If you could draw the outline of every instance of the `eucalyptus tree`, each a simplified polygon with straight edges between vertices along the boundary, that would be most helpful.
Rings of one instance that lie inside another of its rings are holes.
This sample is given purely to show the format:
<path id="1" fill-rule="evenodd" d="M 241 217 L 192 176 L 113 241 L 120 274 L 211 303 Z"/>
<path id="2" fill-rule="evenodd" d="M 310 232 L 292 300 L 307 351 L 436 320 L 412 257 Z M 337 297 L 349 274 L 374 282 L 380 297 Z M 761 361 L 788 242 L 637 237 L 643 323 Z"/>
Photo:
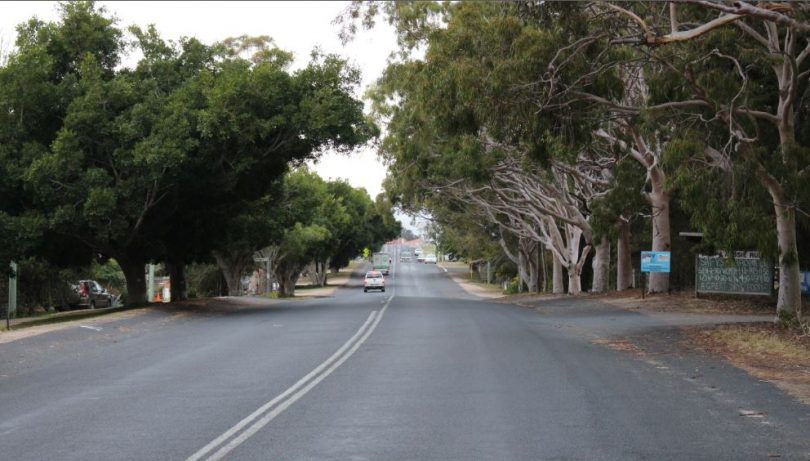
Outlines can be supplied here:
<path id="1" fill-rule="evenodd" d="M 542 73 L 571 33 L 555 34 L 524 21 L 519 15 L 519 5 L 498 3 L 462 3 L 443 6 L 443 27 L 434 27 L 430 21 L 433 10 L 406 2 L 401 9 L 394 8 L 389 17 L 402 24 L 405 38 L 423 40 L 426 58 L 391 64 L 378 88 L 377 107 L 381 116 L 389 118 L 389 135 L 383 144 L 383 154 L 389 156 L 396 181 L 409 184 L 400 189 L 422 190 L 422 195 L 444 190 L 447 185 L 466 188 L 475 193 L 485 191 L 491 194 L 475 202 L 481 207 L 494 206 L 491 200 L 499 191 L 512 197 L 502 196 L 496 214 L 507 213 L 511 206 L 511 218 L 502 220 L 523 236 L 555 247 L 554 257 L 564 264 L 572 281 L 569 285 L 571 291 L 577 294 L 582 267 L 595 240 L 590 223 L 587 202 L 604 193 L 606 165 L 595 177 L 581 161 L 594 149 L 587 134 L 596 130 L 595 120 L 572 120 L 549 111 L 538 111 L 537 101 L 531 98 L 538 73 Z M 533 191 L 532 202 L 519 210 L 514 209 L 514 197 L 525 197 L 527 189 Z M 600 280 L 605 280 L 607 264 L 599 264 Z M 609 247 L 602 245 L 597 261 L 609 254 Z M 411 35 L 411 24 L 422 29 Z M 565 7 L 566 11 L 576 13 L 576 8 Z M 597 283 L 599 289 L 607 288 L 605 283 Z M 500 218 L 493 214 L 492 222 L 499 222 Z M 414 21 L 414 12 L 423 19 Z M 529 181 L 533 187 L 521 189 Z M 583 237 L 587 241 L 583 247 L 579 243 Z"/>
<path id="2" fill-rule="evenodd" d="M 710 1 L 687 0 L 682 4 L 674 4 L 662 15 L 648 16 L 614 5 L 610 7 L 632 27 L 635 34 L 613 38 L 614 42 L 642 44 L 651 46 L 653 56 L 667 68 L 666 79 L 659 79 L 672 107 L 680 112 L 721 126 L 706 126 L 707 131 L 722 129 L 726 132 L 724 142 L 711 143 L 711 138 L 705 139 L 699 152 L 706 166 L 730 172 L 736 168 L 756 178 L 765 191 L 775 219 L 775 236 L 779 258 L 779 287 L 777 311 L 786 316 L 802 315 L 797 240 L 797 216 L 809 201 L 806 185 L 810 172 L 810 139 L 807 132 L 805 98 L 809 90 L 810 60 L 810 7 L 804 3 L 757 3 L 741 1 L 730 3 Z"/>
<path id="3" fill-rule="evenodd" d="M 525 33 L 523 39 L 531 44 L 534 69 L 521 75 L 509 87 L 509 92 L 518 104 L 556 118 L 547 126 L 555 133 L 575 132 L 578 144 L 588 151 L 600 151 L 597 155 L 589 155 L 612 166 L 627 156 L 642 165 L 646 186 L 642 189 L 652 223 L 652 250 L 667 251 L 671 248 L 670 210 L 671 190 L 662 162 L 663 149 L 679 128 L 675 121 L 665 124 L 654 118 L 658 112 L 667 110 L 666 105 L 652 105 L 646 76 L 650 69 L 650 60 L 636 49 L 610 42 L 611 34 L 622 30 L 623 23 L 601 12 L 601 4 L 540 2 L 520 2 L 516 14 L 533 34 Z M 626 213 L 613 216 L 614 223 L 621 229 L 632 216 L 641 213 L 641 207 L 631 210 L 622 204 L 615 204 L 602 210 L 622 208 Z M 669 287 L 668 273 L 651 274 L 649 288 L 653 292 L 667 291 Z M 627 273 L 629 256 L 625 233 L 618 245 L 623 275 Z M 609 185 L 601 187 L 603 193 L 622 185 L 608 179 Z M 596 240 L 603 240 L 606 227 L 599 225 Z M 597 253 L 610 252 L 605 240 Z M 601 285 L 607 281 L 602 275 L 596 284 Z M 607 197 L 629 198 L 620 194 L 611 194 Z M 581 167 L 578 160 L 572 164 Z"/>

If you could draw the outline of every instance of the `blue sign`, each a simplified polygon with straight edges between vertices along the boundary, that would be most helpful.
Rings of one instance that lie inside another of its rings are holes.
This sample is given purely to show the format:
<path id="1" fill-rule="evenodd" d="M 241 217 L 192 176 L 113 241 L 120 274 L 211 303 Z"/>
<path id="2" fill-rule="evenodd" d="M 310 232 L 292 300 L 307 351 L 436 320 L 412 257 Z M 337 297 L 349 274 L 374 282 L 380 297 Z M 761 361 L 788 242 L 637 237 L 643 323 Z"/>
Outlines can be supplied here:
<path id="1" fill-rule="evenodd" d="M 667 251 L 643 251 L 641 254 L 641 272 L 663 272 L 670 273 L 671 252 Z"/>
<path id="2" fill-rule="evenodd" d="M 804 294 L 810 294 L 810 272 L 801 272 L 801 293 Z"/>

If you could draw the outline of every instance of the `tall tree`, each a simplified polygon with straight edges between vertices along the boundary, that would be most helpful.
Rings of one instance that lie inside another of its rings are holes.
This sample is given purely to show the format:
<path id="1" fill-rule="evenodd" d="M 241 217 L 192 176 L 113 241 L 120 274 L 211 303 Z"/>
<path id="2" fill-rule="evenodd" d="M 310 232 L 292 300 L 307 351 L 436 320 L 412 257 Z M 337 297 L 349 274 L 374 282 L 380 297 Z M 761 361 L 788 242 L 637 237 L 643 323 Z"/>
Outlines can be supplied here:
<path id="1" fill-rule="evenodd" d="M 787 317 L 801 315 L 801 301 L 797 238 L 797 213 L 808 200 L 804 184 L 810 171 L 810 153 L 804 129 L 806 113 L 802 97 L 808 92 L 808 76 L 810 72 L 810 6 L 803 3 L 756 3 L 742 1 L 729 4 L 723 2 L 691 0 L 682 5 L 672 4 L 665 15 L 647 17 L 615 5 L 610 6 L 638 32 L 632 36 L 614 37 L 614 42 L 639 43 L 661 48 L 650 53 L 668 69 L 667 76 L 674 83 L 664 86 L 666 96 L 673 99 L 669 106 L 699 119 L 721 124 L 726 133 L 725 142 L 707 146 L 697 153 L 709 161 L 705 165 L 731 172 L 734 164 L 747 164 L 743 169 L 753 175 L 767 192 L 774 215 L 779 264 L 778 313 Z M 710 126 L 707 131 L 718 129 Z"/>
<path id="2" fill-rule="evenodd" d="M 129 303 L 145 302 L 144 262 L 165 259 L 175 268 L 211 250 L 218 238 L 224 234 L 234 206 L 240 207 L 264 196 L 289 163 L 313 157 L 324 148 L 346 151 L 370 138 L 376 129 L 364 120 L 361 102 L 352 95 L 360 74 L 336 56 L 314 55 L 309 66 L 295 72 L 288 71 L 291 55 L 273 46 L 267 38 L 244 39 L 208 47 L 191 38 L 177 44 L 164 42 L 154 29 L 130 29 L 143 56 L 134 69 L 116 68 L 125 45 L 113 20 L 91 2 L 64 3 L 59 23 L 31 21 L 19 28 L 18 50 L 0 71 L 0 100 L 7 108 L 0 117 L 2 151 L 11 183 L 26 191 L 3 210 L 6 214 L 35 209 L 44 224 L 42 247 L 52 247 L 55 239 L 73 243 L 70 248 L 83 248 L 88 256 L 98 254 L 117 259 L 127 277 Z M 248 59 L 239 55 L 247 49 L 255 51 Z"/>

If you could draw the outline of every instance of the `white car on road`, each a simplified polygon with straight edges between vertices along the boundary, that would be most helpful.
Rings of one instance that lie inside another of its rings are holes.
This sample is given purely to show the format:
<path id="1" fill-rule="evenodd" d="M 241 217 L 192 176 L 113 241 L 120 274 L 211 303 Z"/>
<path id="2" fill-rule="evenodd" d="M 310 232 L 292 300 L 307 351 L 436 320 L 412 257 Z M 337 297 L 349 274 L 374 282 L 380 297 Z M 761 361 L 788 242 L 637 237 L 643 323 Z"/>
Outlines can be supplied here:
<path id="1" fill-rule="evenodd" d="M 370 290 L 378 289 L 385 293 L 385 282 L 383 274 L 379 271 L 367 271 L 364 282 L 364 292 L 368 292 Z"/>
<path id="2" fill-rule="evenodd" d="M 435 254 L 428 254 L 425 256 L 424 263 L 427 264 L 436 264 L 437 262 L 437 258 Z"/>

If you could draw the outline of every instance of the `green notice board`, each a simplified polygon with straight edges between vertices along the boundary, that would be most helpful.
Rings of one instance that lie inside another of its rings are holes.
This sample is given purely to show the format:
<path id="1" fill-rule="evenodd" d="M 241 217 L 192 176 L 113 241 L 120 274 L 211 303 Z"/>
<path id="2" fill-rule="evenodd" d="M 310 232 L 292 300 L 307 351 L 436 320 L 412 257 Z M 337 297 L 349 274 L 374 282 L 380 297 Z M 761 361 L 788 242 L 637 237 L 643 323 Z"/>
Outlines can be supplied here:
<path id="1" fill-rule="evenodd" d="M 773 287 L 773 269 L 768 261 L 758 258 L 734 258 L 734 264 L 729 266 L 724 258 L 717 256 L 710 256 L 698 255 L 696 266 L 696 292 L 701 293 L 717 293 L 740 294 L 771 295 Z"/>

